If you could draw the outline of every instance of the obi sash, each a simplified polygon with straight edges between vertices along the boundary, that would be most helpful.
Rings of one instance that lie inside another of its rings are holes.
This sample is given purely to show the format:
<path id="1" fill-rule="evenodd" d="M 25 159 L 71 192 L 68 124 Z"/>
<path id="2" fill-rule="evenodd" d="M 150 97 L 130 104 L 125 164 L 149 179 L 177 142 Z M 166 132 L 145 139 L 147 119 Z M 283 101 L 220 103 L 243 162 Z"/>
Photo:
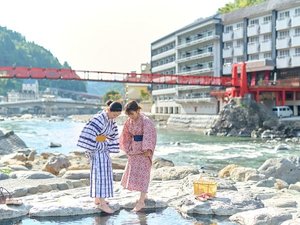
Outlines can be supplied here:
<path id="1" fill-rule="evenodd" d="M 139 142 L 143 141 L 143 135 L 134 135 L 133 137 L 134 141 Z"/>
<path id="2" fill-rule="evenodd" d="M 106 136 L 102 135 L 98 135 L 97 137 L 96 135 L 96 141 L 99 142 L 105 142 L 106 140 Z"/>

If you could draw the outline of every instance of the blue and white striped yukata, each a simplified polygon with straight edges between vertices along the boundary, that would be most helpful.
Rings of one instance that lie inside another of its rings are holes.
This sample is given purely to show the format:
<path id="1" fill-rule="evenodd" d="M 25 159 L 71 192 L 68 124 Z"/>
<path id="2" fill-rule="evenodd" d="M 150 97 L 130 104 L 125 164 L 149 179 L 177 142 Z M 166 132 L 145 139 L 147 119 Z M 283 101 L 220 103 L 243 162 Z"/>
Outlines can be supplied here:
<path id="1" fill-rule="evenodd" d="M 93 197 L 102 198 L 113 197 L 113 182 L 112 163 L 110 158 L 109 153 L 119 153 L 119 148 L 118 129 L 115 121 L 108 119 L 107 113 L 104 111 L 98 114 L 97 114 L 86 124 L 81 133 L 78 141 L 77 146 L 84 148 L 87 152 L 90 157 L 91 166 L 90 181 L 90 196 Z M 106 136 L 106 140 L 103 142 L 99 142 L 95 140 L 98 135 L 102 135 Z"/>

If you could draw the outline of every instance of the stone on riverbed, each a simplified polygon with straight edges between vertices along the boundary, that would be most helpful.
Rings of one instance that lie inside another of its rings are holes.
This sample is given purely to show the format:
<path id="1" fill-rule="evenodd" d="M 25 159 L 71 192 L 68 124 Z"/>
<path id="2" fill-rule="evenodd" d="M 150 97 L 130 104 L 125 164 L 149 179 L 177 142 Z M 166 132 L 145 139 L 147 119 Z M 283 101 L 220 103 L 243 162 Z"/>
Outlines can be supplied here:
<path id="1" fill-rule="evenodd" d="M 269 225 L 278 224 L 278 225 L 287 220 L 292 219 L 292 215 L 291 212 L 289 212 L 283 209 L 275 208 L 261 208 L 263 209 L 258 209 L 249 211 L 241 212 L 234 215 L 229 218 L 230 220 L 238 223 L 242 225 Z"/>
<path id="2" fill-rule="evenodd" d="M 218 192 L 216 197 L 206 201 L 200 201 L 191 196 L 183 200 L 178 204 L 178 208 L 183 212 L 189 214 L 213 215 L 226 216 L 230 216 L 236 213 L 244 211 L 256 209 L 264 207 L 264 205 L 261 200 L 255 199 L 246 193 L 242 193 L 235 191 L 228 191 L 224 192 Z"/>

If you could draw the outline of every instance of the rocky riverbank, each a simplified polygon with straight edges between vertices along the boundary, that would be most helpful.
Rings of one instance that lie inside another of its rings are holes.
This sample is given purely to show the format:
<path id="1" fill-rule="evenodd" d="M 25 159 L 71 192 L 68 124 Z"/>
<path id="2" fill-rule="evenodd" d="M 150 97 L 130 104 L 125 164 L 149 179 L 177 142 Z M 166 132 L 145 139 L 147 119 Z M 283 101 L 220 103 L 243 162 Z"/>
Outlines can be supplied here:
<path id="1" fill-rule="evenodd" d="M 294 157 L 278 159 L 269 159 L 258 169 L 241 167 L 237 165 L 229 165 L 217 173 L 204 173 L 196 167 L 178 167 L 169 161 L 157 158 L 153 165 L 152 178 L 145 210 L 157 210 L 171 206 L 192 219 L 194 215 L 215 215 L 226 216 L 238 224 L 252 225 L 265 224 L 295 224 L 300 221 L 300 157 Z M 22 200 L 23 204 L 19 206 L 0 204 L 0 219 L 7 219 L 16 218 L 22 216 L 33 216 L 38 217 L 84 215 L 99 213 L 99 209 L 95 208 L 93 201 L 89 196 L 89 163 L 82 152 L 73 152 L 68 155 L 44 153 L 39 155 L 31 151 L 20 151 L 1 158 L 0 163 L 0 185 L 10 191 L 14 198 Z M 110 204 L 117 212 L 121 209 L 133 209 L 138 193 L 130 192 L 122 189 L 119 182 L 126 162 L 126 157 L 120 153 L 113 157 L 115 198 L 110 199 Z M 205 179 L 215 180 L 218 184 L 216 197 L 205 201 L 198 200 L 193 193 L 193 182 L 201 177 Z"/>

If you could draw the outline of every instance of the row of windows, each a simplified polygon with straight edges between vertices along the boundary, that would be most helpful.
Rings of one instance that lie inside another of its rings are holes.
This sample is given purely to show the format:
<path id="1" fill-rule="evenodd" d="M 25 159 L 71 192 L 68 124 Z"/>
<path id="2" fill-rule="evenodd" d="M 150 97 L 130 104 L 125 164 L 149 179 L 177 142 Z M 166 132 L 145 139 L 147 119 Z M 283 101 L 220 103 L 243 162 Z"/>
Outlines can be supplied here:
<path id="1" fill-rule="evenodd" d="M 208 37 L 213 36 L 214 33 L 213 30 L 210 30 L 208 31 L 195 34 L 185 37 L 183 37 L 179 38 L 178 43 L 179 45 L 185 43 L 189 43 L 189 42 L 197 40 Z"/>
<path id="2" fill-rule="evenodd" d="M 202 48 L 198 48 L 194 50 L 187 51 L 180 54 L 181 56 L 181 58 L 192 57 L 190 56 L 197 55 L 209 52 L 213 52 L 213 47 L 211 46 L 207 46 L 209 47 Z"/>
<path id="3" fill-rule="evenodd" d="M 266 42 L 271 41 L 272 37 L 272 35 L 270 34 L 264 34 L 263 36 L 257 36 L 249 37 L 248 40 L 248 44 L 251 43 L 259 43 L 260 39 L 260 37 L 262 37 L 262 42 Z M 282 39 L 289 38 L 290 36 L 290 31 L 286 30 L 287 31 L 279 31 L 277 34 L 277 39 L 281 40 Z M 229 41 L 224 43 L 224 47 L 225 49 L 229 49 L 233 47 L 233 41 Z M 240 39 L 236 41 L 236 47 L 239 47 L 243 45 L 243 39 Z M 300 36 L 300 27 L 294 30 L 294 36 Z"/>
<path id="4" fill-rule="evenodd" d="M 171 55 L 173 56 L 169 56 L 165 58 L 160 59 L 156 61 L 153 61 L 152 64 L 152 68 L 155 67 L 170 63 L 175 61 L 175 55 Z"/>
<path id="5" fill-rule="evenodd" d="M 163 53 L 164 52 L 168 51 L 172 49 L 174 49 L 175 45 L 175 42 L 171 42 L 173 43 L 170 43 L 159 48 L 154 50 L 152 50 L 152 56 Z"/>
<path id="6" fill-rule="evenodd" d="M 207 62 L 203 63 L 197 63 L 186 65 L 180 67 L 180 71 L 185 72 L 196 70 L 199 70 L 205 68 L 212 68 L 213 66 L 213 62 Z"/>
<path id="7" fill-rule="evenodd" d="M 228 33 L 234 30 L 234 26 L 236 30 L 237 29 L 243 27 L 243 22 L 241 22 L 234 25 L 229 25 L 224 27 L 224 33 Z M 282 12 L 279 12 L 278 15 L 278 20 L 283 20 L 289 18 L 290 18 L 290 11 L 286 11 Z M 256 19 L 250 19 L 249 22 L 249 27 L 253 26 L 254 25 L 259 25 L 260 23 L 259 18 L 254 18 Z M 272 18 L 272 16 L 270 15 L 268 15 L 262 18 L 262 24 L 266 24 L 271 22 Z M 293 10 L 294 12 L 293 16 L 296 17 L 300 16 L 300 8 L 298 8 Z"/>
<path id="8" fill-rule="evenodd" d="M 277 56 L 278 58 L 282 58 L 289 57 L 291 53 L 291 51 L 289 50 L 280 50 L 278 51 L 277 52 Z M 248 55 L 248 60 L 259 60 L 260 58 L 260 55 L 258 54 L 250 54 L 252 55 Z M 261 59 L 272 59 L 272 55 L 271 52 L 267 52 L 265 53 L 264 53 L 262 58 Z M 233 58 L 225 58 L 224 60 L 224 64 L 232 64 L 233 62 Z M 294 55 L 296 56 L 300 56 L 300 48 L 296 48 L 295 51 Z M 237 62 L 242 62 L 244 61 L 244 57 L 242 56 L 238 57 L 236 59 Z"/>

